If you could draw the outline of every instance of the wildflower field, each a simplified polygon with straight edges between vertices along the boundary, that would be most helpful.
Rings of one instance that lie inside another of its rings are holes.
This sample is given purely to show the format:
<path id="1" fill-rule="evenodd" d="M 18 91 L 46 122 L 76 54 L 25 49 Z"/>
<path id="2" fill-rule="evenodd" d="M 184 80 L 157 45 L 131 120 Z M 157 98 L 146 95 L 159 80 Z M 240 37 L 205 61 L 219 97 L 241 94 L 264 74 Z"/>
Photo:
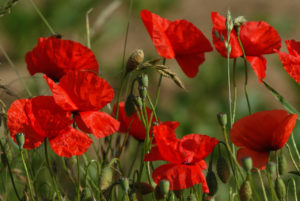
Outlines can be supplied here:
<path id="1" fill-rule="evenodd" d="M 122 0 L 53 1 L 23 0 L 0 0 L 0 201 L 116 201 L 120 200 L 131 201 L 156 200 L 173 201 L 297 201 L 300 196 L 300 141 L 299 130 L 300 38 L 298 25 L 300 3 L 290 1 L 273 3 L 256 1 L 251 2 L 232 0 L 219 2 L 215 0 L 208 2 L 169 0 L 154 1 Z"/>

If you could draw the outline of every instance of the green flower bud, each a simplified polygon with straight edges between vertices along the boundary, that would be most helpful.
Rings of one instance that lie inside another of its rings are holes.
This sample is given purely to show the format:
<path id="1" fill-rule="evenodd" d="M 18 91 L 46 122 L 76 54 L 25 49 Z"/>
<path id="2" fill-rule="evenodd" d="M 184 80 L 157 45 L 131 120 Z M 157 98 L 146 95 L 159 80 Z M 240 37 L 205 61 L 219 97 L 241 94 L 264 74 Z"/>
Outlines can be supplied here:
<path id="1" fill-rule="evenodd" d="M 276 163 L 273 162 L 271 161 L 267 163 L 267 171 L 272 175 L 276 173 Z"/>
<path id="2" fill-rule="evenodd" d="M 16 141 L 19 147 L 19 149 L 22 149 L 25 142 L 25 137 L 23 133 L 17 133 L 15 136 Z"/>
<path id="3" fill-rule="evenodd" d="M 139 85 L 140 86 L 144 86 L 142 87 L 148 88 L 148 83 L 149 83 L 148 79 L 148 75 L 146 74 L 140 74 L 137 78 Z"/>
<path id="4" fill-rule="evenodd" d="M 217 114 L 217 118 L 219 122 L 219 124 L 223 127 L 221 128 L 225 128 L 227 124 L 227 114 L 223 112 L 221 112 Z"/>
<path id="5" fill-rule="evenodd" d="M 135 97 L 135 102 L 136 106 L 140 109 L 142 109 L 143 103 L 143 101 L 141 97 Z"/>
<path id="6" fill-rule="evenodd" d="M 147 91 L 146 87 L 140 86 L 138 88 L 140 96 L 142 100 L 146 100 L 145 99 L 147 95 Z"/>
<path id="7" fill-rule="evenodd" d="M 234 22 L 234 26 L 239 26 L 244 25 L 247 20 L 246 20 L 244 16 L 238 16 L 238 17 L 234 19 L 233 24 Z"/>
<path id="8" fill-rule="evenodd" d="M 168 180 L 161 180 L 159 184 L 160 190 L 162 194 L 164 197 L 168 195 L 167 194 L 169 193 L 170 184 Z"/>
<path id="9" fill-rule="evenodd" d="M 284 181 L 279 177 L 277 177 L 275 181 L 275 189 L 277 196 L 280 201 L 283 201 L 286 195 L 286 187 Z"/>
<path id="10" fill-rule="evenodd" d="M 113 170 L 108 166 L 104 168 L 103 168 L 100 175 L 100 188 L 101 190 L 105 190 L 112 184 L 113 180 Z"/>
<path id="11" fill-rule="evenodd" d="M 209 196 L 213 196 L 217 193 L 218 189 L 218 185 L 216 177 L 213 171 L 208 171 L 206 178 L 207 184 L 209 188 L 209 192 L 208 194 Z"/>
<path id="12" fill-rule="evenodd" d="M 223 183 L 227 183 L 229 179 L 230 175 L 230 169 L 228 164 L 226 160 L 223 156 L 220 156 L 217 161 L 217 166 L 216 164 L 217 172 L 217 173 L 220 179 Z"/>
<path id="13" fill-rule="evenodd" d="M 122 178 L 121 180 L 121 184 L 122 188 L 124 191 L 124 192 L 128 193 L 129 191 L 129 179 L 127 178 Z"/>
<path id="14" fill-rule="evenodd" d="M 127 62 L 126 69 L 126 73 L 128 73 L 134 70 L 138 67 L 138 65 L 142 63 L 144 59 L 144 53 L 142 49 L 136 49 L 131 55 L 128 60 Z"/>
<path id="15" fill-rule="evenodd" d="M 135 113 L 135 96 L 132 94 L 130 94 L 127 98 L 125 102 L 125 111 L 127 116 L 130 116 Z"/>
<path id="16" fill-rule="evenodd" d="M 242 158 L 242 160 L 243 168 L 244 168 L 246 172 L 250 172 L 251 171 L 253 166 L 252 162 L 252 158 L 250 157 L 244 157 L 246 158 Z"/>
<path id="17" fill-rule="evenodd" d="M 248 180 L 245 180 L 241 186 L 239 192 L 239 196 L 241 201 L 249 201 L 251 199 L 252 195 L 252 191 L 250 183 Z"/>
<path id="18" fill-rule="evenodd" d="M 280 175 L 282 175 L 286 172 L 287 168 L 287 162 L 286 158 L 283 153 L 281 153 L 278 158 L 278 170 Z"/>

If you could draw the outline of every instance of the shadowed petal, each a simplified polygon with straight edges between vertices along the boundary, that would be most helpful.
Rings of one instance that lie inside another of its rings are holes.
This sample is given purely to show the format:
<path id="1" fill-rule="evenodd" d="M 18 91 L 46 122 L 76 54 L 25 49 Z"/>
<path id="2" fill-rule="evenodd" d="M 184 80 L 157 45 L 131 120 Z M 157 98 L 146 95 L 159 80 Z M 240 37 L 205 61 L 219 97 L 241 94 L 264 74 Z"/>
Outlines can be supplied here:
<path id="1" fill-rule="evenodd" d="M 262 56 L 248 56 L 246 57 L 255 73 L 259 81 L 262 82 L 262 81 L 265 77 L 266 65 L 266 59 Z"/>
<path id="2" fill-rule="evenodd" d="M 269 154 L 269 152 L 257 152 L 253 150 L 245 148 L 242 148 L 238 150 L 237 154 L 237 158 L 238 162 L 242 165 L 242 159 L 246 157 L 250 157 L 252 158 L 253 166 L 261 170 L 265 169 L 266 167 Z"/>

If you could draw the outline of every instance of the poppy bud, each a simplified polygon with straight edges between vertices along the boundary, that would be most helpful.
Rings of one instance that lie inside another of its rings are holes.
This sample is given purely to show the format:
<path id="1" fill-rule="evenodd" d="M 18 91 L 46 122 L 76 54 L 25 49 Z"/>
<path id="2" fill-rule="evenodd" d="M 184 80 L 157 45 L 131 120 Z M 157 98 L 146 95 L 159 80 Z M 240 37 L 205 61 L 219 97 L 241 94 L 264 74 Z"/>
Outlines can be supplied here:
<path id="1" fill-rule="evenodd" d="M 245 24 L 246 20 L 244 16 L 237 16 L 239 17 L 235 18 L 233 24 L 234 22 L 234 26 L 240 26 Z"/>
<path id="2" fill-rule="evenodd" d="M 223 128 L 225 128 L 227 124 L 227 114 L 223 112 L 221 112 L 217 114 L 217 116 L 219 123 L 222 127 Z"/>
<path id="3" fill-rule="evenodd" d="M 144 100 L 145 99 L 147 95 L 147 91 L 146 87 L 140 86 L 138 88 L 141 99 Z"/>
<path id="4" fill-rule="evenodd" d="M 142 87 L 148 88 L 148 83 L 149 83 L 148 79 L 148 75 L 146 74 L 140 74 L 137 79 L 138 80 L 139 86 L 144 86 Z"/>
<path id="5" fill-rule="evenodd" d="M 170 185 L 169 181 L 167 180 L 161 180 L 159 184 L 159 187 L 161 192 L 164 197 L 166 197 L 169 191 Z"/>
<path id="6" fill-rule="evenodd" d="M 143 195 L 151 193 L 154 191 L 154 187 L 153 189 L 152 185 L 149 184 L 144 182 L 140 182 L 142 183 L 136 183 L 134 184 L 134 188 L 138 191 Z"/>
<path id="7" fill-rule="evenodd" d="M 127 62 L 126 69 L 126 73 L 128 73 L 134 70 L 138 67 L 138 65 L 142 63 L 144 59 L 144 53 L 142 49 L 136 49 L 131 55 L 128 60 Z"/>
<path id="8" fill-rule="evenodd" d="M 250 172 L 251 171 L 253 166 L 252 159 L 251 157 L 246 157 L 242 158 L 243 169 L 244 168 L 246 172 Z"/>
<path id="9" fill-rule="evenodd" d="M 231 14 L 232 13 L 228 10 L 227 12 L 225 24 L 227 32 L 228 33 L 230 33 L 233 28 L 233 24 Z"/>
<path id="10" fill-rule="evenodd" d="M 113 173 L 112 169 L 108 166 L 104 168 L 103 168 L 100 175 L 100 188 L 101 190 L 105 190 L 112 184 L 113 178 Z"/>
<path id="11" fill-rule="evenodd" d="M 283 153 L 281 153 L 278 159 L 278 170 L 280 175 L 282 175 L 286 172 L 287 166 L 287 161 Z"/>
<path id="12" fill-rule="evenodd" d="M 142 109 L 143 103 L 143 101 L 141 97 L 135 97 L 135 102 L 136 106 L 140 109 Z"/>
<path id="13" fill-rule="evenodd" d="M 126 100 L 125 103 L 125 112 L 127 116 L 131 116 L 135 111 L 135 106 L 134 108 L 135 102 L 135 96 L 133 94 L 129 94 L 129 95 Z"/>
<path id="14" fill-rule="evenodd" d="M 25 141 L 25 137 L 23 133 L 17 133 L 15 136 L 17 144 L 18 144 L 20 150 L 21 148 L 22 150 Z"/>
<path id="15" fill-rule="evenodd" d="M 267 163 L 267 170 L 271 175 L 276 173 L 276 163 L 275 163 L 271 161 Z"/>
<path id="16" fill-rule="evenodd" d="M 247 180 L 245 180 L 241 186 L 239 192 L 239 196 L 241 201 L 249 201 L 251 199 L 252 195 L 252 190 L 250 184 L 251 183 Z"/>
<path id="17" fill-rule="evenodd" d="M 220 179 L 223 183 L 227 183 L 230 176 L 230 169 L 226 160 L 223 156 L 220 156 L 217 161 L 216 169 L 217 167 L 217 173 Z"/>
<path id="18" fill-rule="evenodd" d="M 284 199 L 286 195 L 286 187 L 284 181 L 279 177 L 277 177 L 275 181 L 275 189 L 277 196 L 280 201 L 284 200 Z"/>
<path id="19" fill-rule="evenodd" d="M 129 179 L 127 178 L 122 178 L 121 181 L 121 185 L 125 193 L 128 193 L 129 191 Z"/>
<path id="20" fill-rule="evenodd" d="M 209 188 L 209 192 L 208 194 L 209 196 L 213 196 L 217 193 L 218 187 L 218 185 L 216 177 L 213 171 L 208 171 L 206 178 L 207 184 Z"/>

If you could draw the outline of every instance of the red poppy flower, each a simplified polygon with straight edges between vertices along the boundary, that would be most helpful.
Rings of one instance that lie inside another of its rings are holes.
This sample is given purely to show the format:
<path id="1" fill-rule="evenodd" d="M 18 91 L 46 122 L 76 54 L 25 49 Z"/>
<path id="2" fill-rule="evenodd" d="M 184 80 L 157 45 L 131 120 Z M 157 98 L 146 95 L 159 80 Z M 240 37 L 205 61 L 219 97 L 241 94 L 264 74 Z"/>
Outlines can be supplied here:
<path id="1" fill-rule="evenodd" d="M 240 148 L 237 153 L 237 159 L 241 164 L 241 159 L 248 156 L 252 158 L 253 166 L 258 168 L 262 170 L 266 168 L 267 161 L 268 157 L 270 151 L 277 150 L 283 147 L 287 141 L 296 123 L 297 115 L 295 114 L 290 114 L 283 110 L 272 110 L 270 111 L 264 111 L 255 113 L 240 119 L 234 123 L 232 128 L 230 132 L 230 138 L 233 143 Z"/>
<path id="2" fill-rule="evenodd" d="M 260 82 L 265 78 L 266 64 L 266 60 L 263 56 L 263 54 L 269 54 L 273 53 L 281 48 L 281 39 L 278 33 L 275 29 L 265 22 L 261 21 L 257 22 L 247 22 L 241 26 L 240 33 L 240 37 L 243 47 L 245 51 L 246 57 L 254 71 Z M 223 57 L 227 57 L 227 50 L 221 37 L 225 39 L 227 38 L 227 33 L 225 23 L 225 18 L 216 12 L 212 12 L 211 16 L 213 24 L 213 28 L 212 32 L 213 40 L 214 45 L 217 50 Z M 236 31 L 232 30 L 230 34 L 230 44 L 232 49 L 231 51 L 230 58 L 236 58 L 242 56 L 242 51 L 240 46 L 238 42 Z"/>
<path id="3" fill-rule="evenodd" d="M 204 54 L 206 52 L 213 51 L 210 43 L 200 30 L 191 23 L 186 20 L 176 20 L 172 22 L 157 15 L 147 10 L 141 10 L 141 17 L 146 28 L 150 36 L 159 55 L 167 59 L 171 59 L 175 58 L 183 71 L 188 77 L 195 77 L 198 72 L 199 65 L 203 63 L 205 59 Z"/>
<path id="4" fill-rule="evenodd" d="M 99 77 L 93 73 L 85 71 L 73 71 L 66 73 L 60 80 L 58 85 L 52 80 L 45 75 L 44 76 L 52 92 L 55 101 L 63 110 L 72 112 L 74 114 L 74 118 L 77 125 L 83 132 L 91 133 L 98 138 L 104 137 L 112 134 L 119 129 L 119 122 L 109 115 L 108 114 L 98 110 L 102 109 L 105 105 L 111 102 L 114 96 L 114 92 L 111 86 L 103 79 Z"/>
<path id="5" fill-rule="evenodd" d="M 118 120 L 120 121 L 120 125 L 119 132 L 123 133 L 127 133 L 136 139 L 141 141 L 145 140 L 146 135 L 146 131 L 144 125 L 140 120 L 136 112 L 130 116 L 129 117 L 126 115 L 125 108 L 125 104 L 124 102 L 120 102 L 119 105 L 119 111 Z M 151 109 L 147 108 L 147 114 L 149 120 L 152 112 Z M 114 116 L 116 109 L 116 105 L 114 105 L 113 114 L 112 116 Z M 153 116 L 151 125 L 152 125 L 155 120 L 154 116 Z M 150 131 L 152 131 L 152 127 L 150 129 Z"/>
<path id="6" fill-rule="evenodd" d="M 145 161 L 149 161 L 164 160 L 170 162 L 155 169 L 152 175 L 154 181 L 158 184 L 162 180 L 168 180 L 170 183 L 170 190 L 178 190 L 188 188 L 196 184 L 202 183 L 202 191 L 209 194 L 209 191 L 205 177 L 202 171 L 207 168 L 205 161 L 203 159 L 209 155 L 217 144 L 218 140 L 209 136 L 198 134 L 192 134 L 184 136 L 182 139 L 177 139 L 174 131 L 180 123 L 176 122 L 165 122 L 161 124 L 153 127 L 153 134 L 157 144 L 151 149 L 150 153 L 145 156 Z"/>
<path id="7" fill-rule="evenodd" d="M 285 41 L 289 54 L 281 52 L 278 52 L 279 57 L 282 63 L 284 68 L 289 75 L 299 84 L 300 84 L 300 42 L 296 42 L 295 40 L 287 40 Z"/>
<path id="8" fill-rule="evenodd" d="M 49 37 L 47 38 L 39 38 L 37 46 L 31 51 L 26 54 L 26 59 L 27 67 L 31 75 L 38 73 L 45 73 L 49 77 L 54 80 L 59 80 L 66 72 L 73 71 L 84 70 L 93 72 L 97 74 L 99 66 L 95 57 L 92 51 L 88 48 L 84 46 L 79 43 L 69 40 L 64 40 L 54 37 Z"/>
<path id="9" fill-rule="evenodd" d="M 92 140 L 85 134 L 71 127 L 72 121 L 70 119 L 71 113 L 64 111 L 56 105 L 52 96 L 40 96 L 30 99 L 22 99 L 14 101 L 7 112 L 7 124 L 12 138 L 16 142 L 15 135 L 18 133 L 24 133 L 25 137 L 25 141 L 24 148 L 29 149 L 35 148 L 41 145 L 46 138 L 48 138 L 50 145 L 54 152 L 58 154 L 59 156 L 70 157 L 74 155 L 81 155 L 86 152 L 92 142 Z"/>

